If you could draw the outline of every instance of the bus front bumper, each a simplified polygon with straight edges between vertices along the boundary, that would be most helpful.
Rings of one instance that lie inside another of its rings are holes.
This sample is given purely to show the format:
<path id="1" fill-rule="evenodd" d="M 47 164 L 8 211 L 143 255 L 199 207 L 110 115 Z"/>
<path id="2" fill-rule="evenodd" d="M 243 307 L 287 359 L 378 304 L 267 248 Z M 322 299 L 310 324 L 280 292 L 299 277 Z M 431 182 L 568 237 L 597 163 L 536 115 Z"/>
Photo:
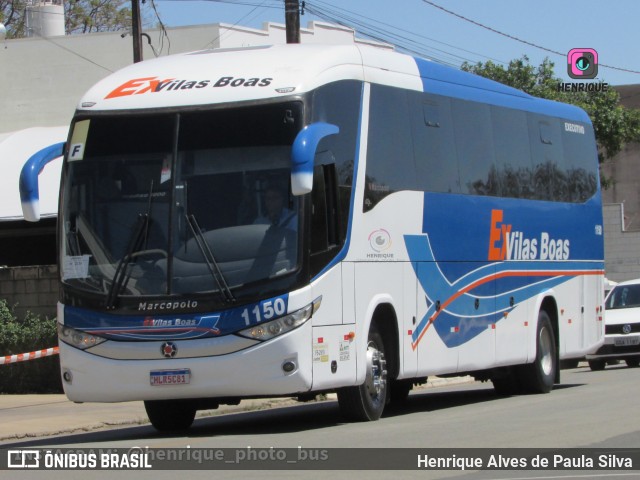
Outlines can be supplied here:
<path id="1" fill-rule="evenodd" d="M 309 391 L 312 385 L 312 327 L 309 321 L 297 329 L 268 341 L 228 354 L 187 358 L 180 358 L 180 347 L 183 342 L 175 342 L 178 347 L 175 358 L 163 358 L 159 350 L 157 359 L 121 359 L 107 358 L 60 343 L 60 358 L 63 387 L 68 398 L 75 402 L 117 402 L 141 400 L 242 397 L 292 395 Z M 135 350 L 137 342 L 130 342 L 130 348 Z"/>

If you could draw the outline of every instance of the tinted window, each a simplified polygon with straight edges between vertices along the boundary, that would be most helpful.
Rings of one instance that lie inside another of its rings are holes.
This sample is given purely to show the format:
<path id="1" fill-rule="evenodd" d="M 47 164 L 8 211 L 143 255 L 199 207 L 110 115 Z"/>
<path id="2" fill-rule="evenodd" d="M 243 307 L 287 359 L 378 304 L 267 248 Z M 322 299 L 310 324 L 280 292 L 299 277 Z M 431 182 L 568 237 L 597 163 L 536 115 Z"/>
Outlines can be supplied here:
<path id="1" fill-rule="evenodd" d="M 448 193 L 460 193 L 460 181 L 451 114 L 450 100 L 445 97 L 415 93 L 410 93 L 410 105 L 412 120 L 412 127 L 418 187 L 419 190 Z"/>
<path id="2" fill-rule="evenodd" d="M 91 126 L 87 137 L 84 156 L 92 158 L 117 155 L 159 152 L 171 152 L 176 122 L 175 116 L 171 115 L 145 116 L 122 115 L 117 117 L 97 117 L 91 119 Z"/>
<path id="3" fill-rule="evenodd" d="M 522 198 L 533 198 L 533 193 L 531 189 L 532 166 L 527 117 L 525 112 L 499 107 L 491 107 L 491 113 L 493 125 L 493 138 L 500 194 L 505 197 Z"/>
<path id="4" fill-rule="evenodd" d="M 594 167 L 597 163 L 597 155 L 593 145 L 594 132 L 591 126 L 575 122 L 563 121 L 562 138 L 568 187 L 568 201 L 577 202 L 583 202 L 592 196 L 597 191 L 597 178 L 594 172 Z"/>
<path id="5" fill-rule="evenodd" d="M 454 131 L 460 176 L 461 189 L 463 193 L 479 195 L 497 195 L 497 183 L 495 167 L 490 108 L 488 105 L 458 100 L 452 100 L 451 105 L 454 124 Z"/>
<path id="6" fill-rule="evenodd" d="M 364 212 L 370 210 L 385 197 L 391 193 L 404 190 L 413 190 L 417 189 L 411 132 L 411 124 L 408 105 L 407 92 L 401 89 L 372 85 L 371 92 L 367 163 L 365 183 Z"/>
<path id="7" fill-rule="evenodd" d="M 317 165 L 328 165 L 334 162 L 338 181 L 339 235 L 340 243 L 344 242 L 348 221 L 355 162 L 362 91 L 362 83 L 355 81 L 341 81 L 324 86 L 318 89 L 313 93 L 312 122 L 325 122 L 339 126 L 340 134 L 327 136 L 320 143 L 315 161 Z"/>
<path id="8" fill-rule="evenodd" d="M 366 193 L 365 201 L 373 205 L 391 192 L 406 189 L 448 193 L 461 193 L 566 202 L 584 202 L 597 191 L 596 154 L 592 128 L 588 125 L 518 110 L 417 92 L 405 92 L 387 87 L 372 86 Z M 409 110 L 411 139 L 407 134 L 408 130 L 404 109 Z M 415 166 L 407 150 L 409 145 L 413 146 Z"/>
<path id="9" fill-rule="evenodd" d="M 532 186 L 534 199 L 567 201 L 568 197 L 566 173 L 563 158 L 563 151 L 559 120 L 529 113 L 529 130 L 533 160 L 533 171 Z"/>

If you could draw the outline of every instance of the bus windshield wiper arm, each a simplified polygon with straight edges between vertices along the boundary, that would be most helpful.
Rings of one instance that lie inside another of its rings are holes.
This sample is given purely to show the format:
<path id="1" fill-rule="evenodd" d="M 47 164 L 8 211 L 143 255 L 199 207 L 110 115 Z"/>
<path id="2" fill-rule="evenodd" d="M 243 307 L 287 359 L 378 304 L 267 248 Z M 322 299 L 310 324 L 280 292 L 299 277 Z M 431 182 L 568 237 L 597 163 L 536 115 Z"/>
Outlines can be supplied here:
<path id="1" fill-rule="evenodd" d="M 128 248 L 118 264 L 107 296 L 106 309 L 113 309 L 117 297 L 122 289 L 128 281 L 129 275 L 127 275 L 127 267 L 130 261 L 133 257 L 133 253 L 140 249 L 140 245 L 144 237 L 145 232 L 149 223 L 149 214 L 140 214 L 138 218 L 139 225 L 132 236 Z"/>
<path id="2" fill-rule="evenodd" d="M 231 291 L 208 244 L 205 240 L 201 229 L 200 228 L 194 215 L 192 214 L 185 217 L 194 236 L 195 241 L 203 256 L 211 274 L 218 286 L 226 302 L 235 302 L 236 300 Z"/>
<path id="3" fill-rule="evenodd" d="M 108 310 L 114 308 L 116 298 L 128 282 L 130 277 L 127 273 L 129 263 L 133 257 L 133 254 L 142 248 L 142 243 L 148 241 L 148 228 L 151 218 L 152 198 L 154 181 L 152 180 L 150 184 L 149 199 L 146 213 L 138 215 L 138 220 L 139 224 L 138 229 L 134 231 L 134 235 L 131 238 L 127 249 L 117 266 L 107 297 L 106 307 Z"/>

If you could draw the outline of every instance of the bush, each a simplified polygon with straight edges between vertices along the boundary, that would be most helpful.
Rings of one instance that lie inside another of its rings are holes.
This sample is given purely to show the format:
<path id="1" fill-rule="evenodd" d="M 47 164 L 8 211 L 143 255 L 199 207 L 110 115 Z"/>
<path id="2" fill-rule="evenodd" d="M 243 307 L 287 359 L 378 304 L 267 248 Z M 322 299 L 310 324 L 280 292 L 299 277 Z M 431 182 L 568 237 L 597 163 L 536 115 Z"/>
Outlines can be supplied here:
<path id="1" fill-rule="evenodd" d="M 57 324 L 56 319 L 42 319 L 37 315 L 28 312 L 23 320 L 18 319 L 5 300 L 0 300 L 0 356 L 4 356 L 29 352 L 57 346 Z M 0 393 L 22 394 L 31 393 L 62 393 L 58 355 L 48 357 L 11 364 L 0 365 Z"/>

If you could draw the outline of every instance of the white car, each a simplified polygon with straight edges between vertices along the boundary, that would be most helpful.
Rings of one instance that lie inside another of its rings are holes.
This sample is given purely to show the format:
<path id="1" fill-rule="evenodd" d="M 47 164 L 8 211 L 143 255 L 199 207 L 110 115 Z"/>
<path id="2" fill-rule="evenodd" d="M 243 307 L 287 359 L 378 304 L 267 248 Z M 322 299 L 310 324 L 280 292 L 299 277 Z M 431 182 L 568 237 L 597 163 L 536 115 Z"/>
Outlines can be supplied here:
<path id="1" fill-rule="evenodd" d="M 605 341 L 595 354 L 585 356 L 592 370 L 603 370 L 607 363 L 615 363 L 619 360 L 624 360 L 629 367 L 638 367 L 640 363 L 640 279 L 637 279 L 618 283 L 608 295 L 605 301 Z"/>

